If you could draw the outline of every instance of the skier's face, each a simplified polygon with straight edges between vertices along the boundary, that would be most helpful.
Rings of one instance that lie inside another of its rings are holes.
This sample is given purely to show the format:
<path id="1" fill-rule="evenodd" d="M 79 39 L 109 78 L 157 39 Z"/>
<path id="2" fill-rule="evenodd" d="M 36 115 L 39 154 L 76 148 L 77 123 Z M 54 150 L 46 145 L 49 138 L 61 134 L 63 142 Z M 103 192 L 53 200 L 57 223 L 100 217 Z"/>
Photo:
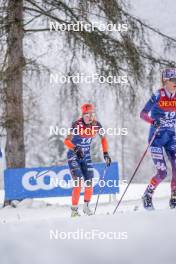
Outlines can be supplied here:
<path id="1" fill-rule="evenodd" d="M 85 124 L 91 124 L 95 119 L 95 113 L 91 111 L 88 112 L 84 114 L 83 115 L 83 119 Z"/>
<path id="2" fill-rule="evenodd" d="M 172 78 L 174 79 L 171 79 L 167 81 L 166 82 L 165 84 L 167 89 L 170 93 L 174 93 L 176 90 L 176 78 Z"/>

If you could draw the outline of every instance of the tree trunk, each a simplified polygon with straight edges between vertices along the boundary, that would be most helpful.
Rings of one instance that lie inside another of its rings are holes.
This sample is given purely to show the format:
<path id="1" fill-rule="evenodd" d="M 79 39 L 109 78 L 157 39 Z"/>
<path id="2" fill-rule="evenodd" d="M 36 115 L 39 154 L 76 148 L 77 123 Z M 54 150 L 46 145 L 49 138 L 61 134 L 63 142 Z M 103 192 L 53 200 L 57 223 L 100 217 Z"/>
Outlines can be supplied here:
<path id="1" fill-rule="evenodd" d="M 6 79 L 6 100 L 5 98 L 6 112 L 5 125 L 7 133 L 6 148 L 6 160 L 7 168 L 25 167 L 25 157 L 24 134 L 24 127 L 23 104 L 23 68 L 25 64 L 23 53 L 23 0 L 14 0 L 16 1 L 9 0 L 8 5 L 8 11 L 7 15 L 8 23 L 8 35 L 7 39 L 8 63 Z"/>

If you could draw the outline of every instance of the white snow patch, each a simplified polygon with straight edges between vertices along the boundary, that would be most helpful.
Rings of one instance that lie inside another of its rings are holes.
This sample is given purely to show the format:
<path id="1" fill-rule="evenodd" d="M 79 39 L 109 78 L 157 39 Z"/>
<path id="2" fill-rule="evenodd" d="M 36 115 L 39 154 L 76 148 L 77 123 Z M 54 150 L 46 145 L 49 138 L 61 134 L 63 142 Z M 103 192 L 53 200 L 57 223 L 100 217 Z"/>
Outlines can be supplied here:
<path id="1" fill-rule="evenodd" d="M 107 203 L 107 197 L 101 196 L 100 204 L 97 210 L 97 214 L 93 216 L 83 216 L 82 211 L 82 203 L 80 206 L 81 218 L 70 218 L 70 197 L 65 204 L 60 203 L 60 198 L 44 199 L 37 199 L 33 200 L 27 199 L 20 203 L 17 208 L 6 207 L 0 210 L 0 236 L 1 242 L 0 249 L 1 263 L 5 264 L 9 264 L 13 263 L 17 264 L 52 263 L 74 263 L 78 264 L 84 262 L 84 264 L 100 263 L 145 264 L 154 264 L 158 263 L 163 264 L 175 264 L 176 253 L 175 252 L 175 234 L 176 210 L 170 210 L 168 204 L 170 191 L 168 183 L 162 183 L 158 189 L 154 201 L 157 210 L 152 212 L 147 212 L 142 208 L 140 198 L 146 186 L 142 184 L 132 184 L 129 189 L 125 198 L 115 215 L 111 214 L 117 202 Z M 109 232 L 116 234 L 116 239 L 108 239 Z M 97 235 L 91 239 L 86 238 L 86 234 L 93 234 L 94 231 Z M 134 212 L 136 206 L 140 209 Z M 105 236 L 105 239 L 100 239 L 99 237 Z M 95 204 L 92 202 L 92 210 Z M 61 239 L 64 235 L 66 239 Z M 119 239 L 125 237 L 128 239 Z M 53 234 L 55 235 L 55 240 Z"/>

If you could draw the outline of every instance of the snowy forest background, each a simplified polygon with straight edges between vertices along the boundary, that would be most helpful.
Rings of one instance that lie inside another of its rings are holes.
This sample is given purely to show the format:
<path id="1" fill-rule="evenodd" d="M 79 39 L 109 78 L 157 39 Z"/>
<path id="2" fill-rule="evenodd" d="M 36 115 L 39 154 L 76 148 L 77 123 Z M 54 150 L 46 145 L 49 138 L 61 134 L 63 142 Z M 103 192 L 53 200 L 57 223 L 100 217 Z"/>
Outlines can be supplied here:
<path id="1" fill-rule="evenodd" d="M 26 9 L 24 21 L 28 22 L 25 27 L 26 31 L 23 40 L 23 50 L 26 60 L 23 79 L 24 136 L 26 160 L 25 167 L 32 167 L 49 166 L 66 163 L 66 149 L 63 144 L 64 136 L 50 136 L 50 126 L 70 127 L 72 121 L 79 117 L 81 105 L 86 102 L 93 103 L 96 107 L 97 118 L 105 127 L 128 128 L 128 136 L 108 136 L 111 157 L 113 161 L 119 161 L 120 174 L 123 179 L 128 179 L 132 174 L 146 146 L 149 126 L 139 119 L 139 113 L 152 92 L 160 87 L 160 70 L 166 66 L 174 65 L 175 57 L 175 24 L 176 2 L 172 0 L 137 0 L 125 1 L 125 10 L 133 16 L 140 19 L 153 28 L 157 28 L 156 32 L 146 27 L 136 30 L 135 34 L 130 33 L 128 37 L 145 52 L 145 48 L 153 57 L 158 57 L 161 63 L 140 57 L 139 61 L 141 64 L 136 71 L 130 66 L 126 72 L 130 82 L 130 85 L 112 85 L 95 83 L 89 84 L 50 84 L 50 73 L 61 73 L 65 75 L 80 73 L 87 75 L 97 72 L 102 74 L 111 73 L 125 75 L 125 71 L 115 71 L 112 65 L 106 65 L 107 59 L 101 60 L 92 48 L 87 49 L 86 45 L 63 32 L 50 32 L 46 30 L 34 30 L 38 29 L 47 29 L 49 18 L 33 11 L 31 2 L 41 3 L 42 1 L 23 1 L 32 10 Z M 135 180 L 142 183 L 148 180 L 154 170 L 149 152 Z M 104 1 L 87 1 L 92 2 L 84 15 L 85 9 L 82 16 L 89 20 L 104 21 L 103 12 L 99 12 L 95 6 L 99 2 L 106 2 Z M 99 138 L 92 145 L 92 155 L 94 162 L 103 160 Z M 112 55 L 125 69 L 128 61 L 124 62 L 116 52 L 112 51 Z M 5 141 L 6 129 L 2 126 L 1 146 L 5 154 Z M 61 1 L 81 9 L 80 1 Z M 2 45 L 0 62 L 3 64 L 6 47 Z M 3 121 L 4 108 L 3 96 L 2 95 L 1 112 Z M 113 14 L 106 14 L 108 22 L 113 17 L 119 20 Z M 108 6 L 115 1 L 106 1 Z M 166 35 L 172 38 L 170 39 L 164 36 Z M 37 16 L 34 20 L 33 14 Z M 132 31 L 132 24 L 129 29 Z M 65 13 L 65 17 L 70 16 Z M 118 39 L 118 35 L 113 37 Z M 42 7 L 45 8 L 45 2 Z"/>

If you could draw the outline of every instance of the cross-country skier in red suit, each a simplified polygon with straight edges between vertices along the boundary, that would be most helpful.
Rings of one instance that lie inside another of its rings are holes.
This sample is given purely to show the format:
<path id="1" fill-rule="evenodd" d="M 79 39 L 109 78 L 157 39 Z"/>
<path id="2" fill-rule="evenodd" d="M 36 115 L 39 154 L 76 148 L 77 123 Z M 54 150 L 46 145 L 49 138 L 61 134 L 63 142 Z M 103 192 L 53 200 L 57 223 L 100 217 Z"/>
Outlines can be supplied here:
<path id="1" fill-rule="evenodd" d="M 106 137 L 101 135 L 99 130 L 102 128 L 101 124 L 96 119 L 94 110 L 94 106 L 91 104 L 84 104 L 81 108 L 82 112 L 82 116 L 77 121 L 73 122 L 71 132 L 65 139 L 64 143 L 67 147 L 69 149 L 67 155 L 69 168 L 73 179 L 75 184 L 74 188 L 73 186 L 72 196 L 71 217 L 79 216 L 78 207 L 81 189 L 81 178 L 83 178 L 86 183 L 85 187 L 83 212 L 88 215 L 93 214 L 89 207 L 89 203 L 91 200 L 93 190 L 92 185 L 93 171 L 93 167 L 91 158 L 90 153 L 90 146 L 93 138 L 99 133 L 101 139 L 101 143 L 104 156 L 107 166 L 110 166 L 111 159 L 108 153 L 108 145 Z M 80 133 L 73 133 L 78 131 Z"/>
<path id="2" fill-rule="evenodd" d="M 160 127 L 159 131 L 154 140 L 151 146 L 151 155 L 157 171 L 156 175 L 151 179 L 149 184 L 143 196 L 143 204 L 146 209 L 154 209 L 152 201 L 152 197 L 156 188 L 162 180 L 164 180 L 167 175 L 167 169 L 166 162 L 164 156 L 164 151 L 165 151 L 171 164 L 172 170 L 171 190 L 170 207 L 172 208 L 176 208 L 176 68 L 171 68 L 163 70 L 162 75 L 162 83 L 163 87 L 155 92 L 150 99 L 146 104 L 140 115 L 142 119 L 151 124 L 149 136 L 149 143 L 157 127 Z M 148 114 L 151 113 L 151 115 Z"/>

